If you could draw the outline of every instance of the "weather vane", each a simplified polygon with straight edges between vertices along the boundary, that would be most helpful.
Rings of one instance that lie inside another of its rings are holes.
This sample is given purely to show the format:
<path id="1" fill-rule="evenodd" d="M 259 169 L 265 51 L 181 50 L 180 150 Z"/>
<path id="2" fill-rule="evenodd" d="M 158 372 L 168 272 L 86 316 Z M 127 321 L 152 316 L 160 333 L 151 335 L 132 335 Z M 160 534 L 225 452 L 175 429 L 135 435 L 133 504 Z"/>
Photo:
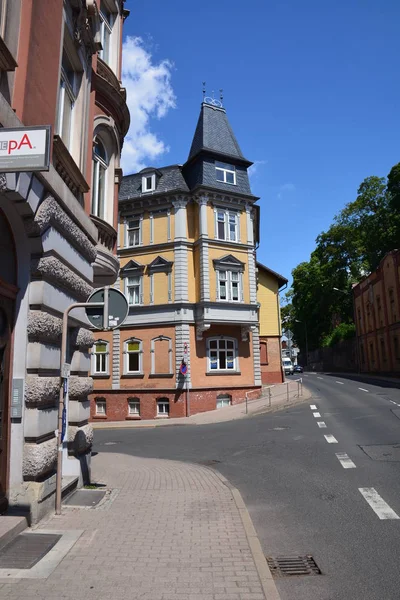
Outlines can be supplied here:
<path id="1" fill-rule="evenodd" d="M 212 90 L 212 96 L 206 96 L 206 82 L 203 82 L 203 102 L 216 107 L 222 107 L 223 105 L 223 90 L 221 89 L 219 90 L 220 94 L 220 98 L 219 100 L 214 97 L 214 90 Z"/>

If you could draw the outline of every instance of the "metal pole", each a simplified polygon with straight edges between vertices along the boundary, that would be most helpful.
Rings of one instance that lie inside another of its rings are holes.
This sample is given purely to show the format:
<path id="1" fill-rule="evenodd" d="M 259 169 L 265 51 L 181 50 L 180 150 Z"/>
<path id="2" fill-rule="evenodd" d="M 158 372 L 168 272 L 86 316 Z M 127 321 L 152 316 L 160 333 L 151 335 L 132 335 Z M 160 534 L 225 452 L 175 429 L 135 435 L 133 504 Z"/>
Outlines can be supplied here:
<path id="1" fill-rule="evenodd" d="M 289 403 L 289 382 L 287 382 L 287 400 Z"/>
<path id="2" fill-rule="evenodd" d="M 269 394 L 269 407 L 271 407 L 271 389 L 269 386 L 268 390 Z"/>
<path id="3" fill-rule="evenodd" d="M 245 398 L 246 402 L 245 405 L 246 403 L 245 409 L 246 407 L 245 414 L 248 414 L 248 392 L 245 392 Z"/>
<path id="4" fill-rule="evenodd" d="M 104 299 L 103 320 L 103 329 L 108 330 L 109 328 L 109 286 L 105 286 L 104 291 Z"/>
<path id="5" fill-rule="evenodd" d="M 187 412 L 187 416 L 190 417 L 190 394 L 189 390 L 187 374 L 186 377 L 186 396 Z"/>
<path id="6" fill-rule="evenodd" d="M 61 514 L 62 477 L 62 453 L 63 449 L 62 428 L 64 401 L 64 384 L 62 376 L 62 372 L 63 366 L 66 361 L 67 342 L 68 330 L 68 320 L 69 312 L 75 308 L 83 308 L 89 305 L 86 303 L 76 303 L 69 306 L 64 312 L 62 326 L 61 348 L 60 357 L 60 390 L 59 395 L 58 418 L 57 445 L 57 461 L 56 484 L 56 516 Z M 90 306 L 104 306 L 104 303 L 90 303 Z"/>
<path id="7" fill-rule="evenodd" d="M 303 387 L 302 389 L 303 382 L 302 384 L 302 378 L 300 378 L 301 393 L 301 397 L 303 395 L 302 391 Z"/>
<path id="8" fill-rule="evenodd" d="M 300 397 L 300 379 L 297 381 L 298 385 L 298 397 Z"/>

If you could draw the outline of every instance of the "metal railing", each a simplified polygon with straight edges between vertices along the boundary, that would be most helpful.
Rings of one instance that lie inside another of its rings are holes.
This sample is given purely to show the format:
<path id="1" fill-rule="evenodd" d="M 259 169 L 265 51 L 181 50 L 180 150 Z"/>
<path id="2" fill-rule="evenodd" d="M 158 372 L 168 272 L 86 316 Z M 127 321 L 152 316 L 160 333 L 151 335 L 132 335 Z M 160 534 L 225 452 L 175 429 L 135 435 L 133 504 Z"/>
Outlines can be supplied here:
<path id="1" fill-rule="evenodd" d="M 303 382 L 302 378 L 294 380 L 286 381 L 284 383 L 272 385 L 267 388 L 268 400 L 268 407 L 272 407 L 272 397 L 279 397 L 286 394 L 287 403 L 290 404 L 290 397 L 292 393 L 298 391 L 292 398 L 301 397 L 303 394 Z M 248 405 L 262 399 L 266 395 L 262 394 L 257 398 L 250 399 L 249 396 L 256 391 L 253 390 L 245 393 L 246 405 L 246 414 L 248 414 Z M 272 394 L 273 389 L 279 392 Z M 289 388 L 293 385 L 292 389 Z"/>

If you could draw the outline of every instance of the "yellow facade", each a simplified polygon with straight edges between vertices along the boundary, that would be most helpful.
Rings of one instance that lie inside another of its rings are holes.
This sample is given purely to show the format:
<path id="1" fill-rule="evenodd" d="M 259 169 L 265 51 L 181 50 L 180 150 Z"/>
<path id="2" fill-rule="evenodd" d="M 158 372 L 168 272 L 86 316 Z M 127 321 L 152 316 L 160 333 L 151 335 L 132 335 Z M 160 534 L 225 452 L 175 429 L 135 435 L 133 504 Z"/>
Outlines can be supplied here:
<path id="1" fill-rule="evenodd" d="M 155 253 L 151 246 L 147 249 L 140 247 L 136 247 L 134 251 L 128 256 L 120 256 L 120 262 L 121 269 L 129 263 L 132 259 L 141 265 L 147 266 L 159 256 L 171 262 L 174 262 L 174 251 L 171 243 L 171 248 L 161 250 L 161 252 Z M 153 304 L 163 304 L 174 301 L 174 272 L 172 268 L 171 277 L 171 300 L 168 296 L 168 277 L 166 273 L 153 273 L 153 279 L 154 290 L 153 297 Z M 150 291 L 151 293 L 150 275 L 148 269 L 146 268 L 143 275 L 143 304 L 150 304 Z M 124 280 L 120 281 L 120 290 L 124 293 Z M 159 277 L 160 274 L 164 277 Z M 157 281 L 157 288 L 155 287 Z M 161 286 L 161 280 L 163 283 Z"/>
<path id="2" fill-rule="evenodd" d="M 243 300 L 246 304 L 250 302 L 249 282 L 248 254 L 245 249 L 233 248 L 232 247 L 224 248 L 218 245 L 213 246 L 212 241 L 210 241 L 209 252 L 209 263 L 210 285 L 210 297 L 211 301 L 217 301 L 217 280 L 213 260 L 222 258 L 227 255 L 232 255 L 245 265 L 243 275 L 242 273 L 243 289 Z"/>
<path id="3" fill-rule="evenodd" d="M 271 274 L 267 271 L 259 267 L 258 272 L 258 279 L 257 300 L 260 305 L 259 319 L 260 325 L 260 336 L 274 336 L 281 335 L 279 296 L 279 285 L 277 277 Z"/>

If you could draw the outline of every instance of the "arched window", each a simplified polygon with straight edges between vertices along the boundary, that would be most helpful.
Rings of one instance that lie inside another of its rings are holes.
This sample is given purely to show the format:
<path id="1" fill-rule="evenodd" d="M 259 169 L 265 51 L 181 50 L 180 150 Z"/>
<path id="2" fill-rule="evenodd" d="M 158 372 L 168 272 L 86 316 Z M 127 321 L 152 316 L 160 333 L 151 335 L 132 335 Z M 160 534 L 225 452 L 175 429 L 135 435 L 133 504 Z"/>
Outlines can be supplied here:
<path id="1" fill-rule="evenodd" d="M 99 136 L 96 136 L 93 148 L 93 166 L 92 189 L 92 205 L 91 210 L 92 214 L 102 219 L 105 219 L 106 181 L 109 158 L 105 147 Z"/>
<path id="2" fill-rule="evenodd" d="M 125 374 L 128 375 L 130 374 L 137 375 L 142 373 L 142 341 L 135 338 L 131 338 L 125 341 Z"/>
<path id="3" fill-rule="evenodd" d="M 97 340 L 93 346 L 92 359 L 92 376 L 109 375 L 109 345 L 107 341 L 103 340 Z"/>
<path id="4" fill-rule="evenodd" d="M 151 376 L 169 377 L 173 375 L 172 366 L 173 355 L 172 342 L 171 338 L 161 335 L 151 340 Z"/>

